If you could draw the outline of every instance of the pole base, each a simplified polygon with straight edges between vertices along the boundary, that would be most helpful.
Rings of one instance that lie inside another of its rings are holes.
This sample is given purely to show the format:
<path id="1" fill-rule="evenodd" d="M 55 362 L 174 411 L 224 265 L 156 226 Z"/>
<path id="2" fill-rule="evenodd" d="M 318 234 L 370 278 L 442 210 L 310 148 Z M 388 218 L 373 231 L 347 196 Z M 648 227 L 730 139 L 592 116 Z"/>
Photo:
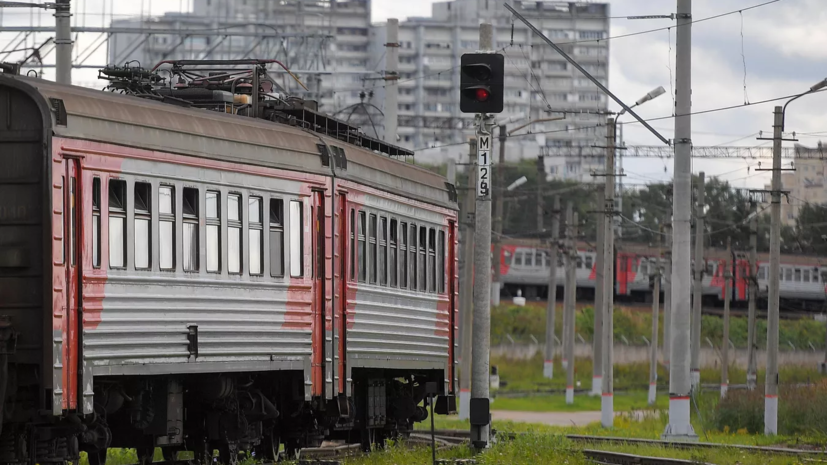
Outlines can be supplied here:
<path id="1" fill-rule="evenodd" d="M 747 376 L 747 386 L 749 390 L 754 390 L 757 384 L 757 375 L 754 373 L 748 373 Z"/>
<path id="2" fill-rule="evenodd" d="M 491 307 L 495 307 L 500 305 L 500 282 L 491 282 L 491 290 L 490 303 Z"/>
<path id="3" fill-rule="evenodd" d="M 614 415 L 613 404 L 613 393 L 602 393 L 601 408 L 601 425 L 605 428 L 612 428 L 613 426 Z"/>
<path id="4" fill-rule="evenodd" d="M 700 370 L 696 369 L 692 369 L 691 372 L 691 384 L 693 391 L 697 392 L 700 388 Z"/>
<path id="5" fill-rule="evenodd" d="M 690 421 L 690 396 L 675 396 L 670 398 L 669 407 L 669 422 L 661 438 L 670 441 L 698 442 L 698 437 L 693 428 Z"/>
<path id="6" fill-rule="evenodd" d="M 590 394 L 592 396 L 600 396 L 602 393 L 602 376 L 593 376 L 592 384 L 592 388 Z"/>
<path id="7" fill-rule="evenodd" d="M 461 389 L 459 397 L 459 413 L 458 418 L 461 420 L 466 420 L 470 419 L 470 404 L 471 394 L 470 390 L 466 389 Z"/>
<path id="8" fill-rule="evenodd" d="M 778 435 L 778 395 L 765 395 L 764 432 L 765 435 Z"/>
<path id="9" fill-rule="evenodd" d="M 656 401 L 657 391 L 657 383 L 650 383 L 649 387 L 648 400 L 648 405 L 652 406 L 655 405 Z"/>
<path id="10" fill-rule="evenodd" d="M 553 379 L 554 365 L 554 364 L 553 360 L 545 360 L 544 363 L 543 370 L 543 374 L 544 378 L 549 379 Z"/>
<path id="11" fill-rule="evenodd" d="M 721 397 L 722 399 L 726 397 L 728 386 L 727 384 L 721 384 L 721 388 L 720 386 L 721 392 L 720 390 Z"/>
<path id="12" fill-rule="evenodd" d="M 562 359 L 561 362 L 563 370 L 567 370 L 568 366 L 568 361 L 566 359 Z"/>
<path id="13" fill-rule="evenodd" d="M 570 405 L 574 403 L 574 390 L 573 386 L 567 386 L 565 396 L 566 404 Z"/>

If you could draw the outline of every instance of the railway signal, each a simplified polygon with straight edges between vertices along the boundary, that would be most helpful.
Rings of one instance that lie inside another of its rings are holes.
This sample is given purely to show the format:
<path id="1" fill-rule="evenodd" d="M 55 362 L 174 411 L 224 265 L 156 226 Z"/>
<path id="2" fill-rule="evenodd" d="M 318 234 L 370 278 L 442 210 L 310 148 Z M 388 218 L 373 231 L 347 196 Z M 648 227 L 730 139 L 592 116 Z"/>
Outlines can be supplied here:
<path id="1" fill-rule="evenodd" d="M 460 100 L 461 111 L 465 113 L 501 113 L 503 109 L 504 67 L 504 56 L 500 54 L 488 53 L 472 53 L 462 55 L 461 59 L 460 88 L 461 95 Z"/>

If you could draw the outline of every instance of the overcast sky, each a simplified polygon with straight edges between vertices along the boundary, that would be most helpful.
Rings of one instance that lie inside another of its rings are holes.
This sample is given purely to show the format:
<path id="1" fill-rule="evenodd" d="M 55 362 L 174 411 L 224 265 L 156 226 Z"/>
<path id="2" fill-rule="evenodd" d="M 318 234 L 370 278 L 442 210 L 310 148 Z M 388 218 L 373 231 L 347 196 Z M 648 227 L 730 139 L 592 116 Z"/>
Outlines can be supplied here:
<path id="1" fill-rule="evenodd" d="M 827 76 L 827 11 L 824 0 L 782 0 L 765 6 L 693 24 L 693 112 L 764 100 L 801 92 Z M 638 113 L 646 119 L 672 115 L 671 80 L 675 78 L 674 51 L 675 33 L 673 29 L 614 39 L 610 43 L 610 89 L 624 101 L 632 102 L 657 86 L 665 86 L 667 94 L 639 108 Z M 770 145 L 754 139 L 759 131 L 771 134 L 773 106 L 782 102 L 693 116 L 693 141 L 695 145 Z M 807 96 L 789 107 L 785 129 L 799 133 L 800 144 L 815 145 L 821 137 L 827 138 L 827 92 L 818 95 Z M 705 170 L 708 176 L 721 175 L 738 187 L 761 186 L 767 179 L 766 175 L 754 173 L 757 162 L 737 162 L 696 160 L 692 171 Z M 387 17 L 429 16 L 432 0 L 373 0 L 375 21 L 384 21 Z M 671 178 L 672 161 L 648 160 L 624 160 L 627 176 L 624 182 L 636 184 Z M 610 0 L 613 17 L 673 13 L 675 1 L 658 0 Z M 694 0 L 693 15 L 696 20 L 760 4 L 767 0 Z M 154 0 L 132 1 L 114 0 L 115 10 L 119 15 L 139 12 L 142 2 L 156 14 L 188 6 L 188 0 Z M 675 25 L 669 19 L 637 20 L 612 19 L 611 37 Z M 655 145 L 659 141 L 638 124 L 626 125 L 625 136 L 627 144 Z M 101 0 L 74 0 L 87 11 L 86 22 L 100 24 L 102 18 L 91 15 L 100 11 Z M 651 123 L 666 137 L 673 138 L 673 120 L 665 119 Z M 44 15 L 43 25 L 54 20 Z M 0 47 L 10 38 L 6 35 L 0 41 Z M 624 121 L 631 121 L 632 117 L 624 116 Z M 3 23 L 8 24 L 8 14 Z"/>

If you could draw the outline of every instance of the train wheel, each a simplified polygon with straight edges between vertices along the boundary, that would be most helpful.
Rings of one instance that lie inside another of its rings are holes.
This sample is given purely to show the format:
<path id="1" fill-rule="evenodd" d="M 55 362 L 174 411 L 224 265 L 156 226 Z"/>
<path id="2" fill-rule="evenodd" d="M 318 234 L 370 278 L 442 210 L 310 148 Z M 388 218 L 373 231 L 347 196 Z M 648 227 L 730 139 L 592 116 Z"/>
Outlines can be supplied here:
<path id="1" fill-rule="evenodd" d="M 219 455 L 218 460 L 221 464 L 226 465 L 237 465 L 239 462 L 239 455 L 236 444 L 221 444 L 218 448 Z"/>
<path id="2" fill-rule="evenodd" d="M 279 456 L 280 442 L 280 438 L 273 428 L 268 431 L 265 431 L 261 443 L 253 449 L 254 457 L 257 461 L 268 461 L 276 462 Z"/>

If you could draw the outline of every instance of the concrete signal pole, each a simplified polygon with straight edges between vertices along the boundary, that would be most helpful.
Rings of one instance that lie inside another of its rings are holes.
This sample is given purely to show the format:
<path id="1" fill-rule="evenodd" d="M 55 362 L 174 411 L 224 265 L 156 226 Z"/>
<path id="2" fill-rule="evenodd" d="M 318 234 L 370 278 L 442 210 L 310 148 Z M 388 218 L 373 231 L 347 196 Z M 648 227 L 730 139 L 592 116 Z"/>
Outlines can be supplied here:
<path id="1" fill-rule="evenodd" d="M 690 397 L 691 393 L 690 364 L 690 278 L 691 170 L 691 31 L 691 0 L 677 0 L 676 57 L 676 97 L 674 179 L 673 202 L 673 267 L 671 280 L 672 288 L 671 354 L 669 422 L 663 434 L 665 440 L 698 440 L 690 421 Z"/>
<path id="2" fill-rule="evenodd" d="M 771 191 L 771 223 L 768 305 L 767 338 L 767 358 L 765 388 L 765 396 L 764 431 L 766 435 L 776 435 L 778 418 L 778 356 L 779 334 L 779 283 L 781 212 L 781 155 L 783 132 L 783 112 L 781 106 L 776 106 L 774 111 L 773 140 L 773 161 Z"/>
<path id="3" fill-rule="evenodd" d="M 757 271 L 758 267 L 757 258 L 757 219 L 754 215 L 750 222 L 750 247 L 749 270 L 748 277 L 749 281 L 748 294 L 748 356 L 747 379 L 747 386 L 749 390 L 755 389 L 757 380 L 756 339 L 755 335 L 756 313 L 756 303 L 758 290 L 757 279 Z"/>
<path id="4" fill-rule="evenodd" d="M 658 235 L 658 252 L 656 256 L 653 291 L 652 314 L 652 330 L 650 346 L 650 378 L 648 402 L 649 405 L 655 405 L 657 392 L 657 378 L 658 356 L 659 322 L 660 286 L 661 276 L 661 250 L 662 236 Z"/>
<path id="5" fill-rule="evenodd" d="M 505 158 L 506 152 L 507 130 L 506 125 L 499 125 L 499 158 L 496 171 L 495 182 L 498 187 L 495 195 L 493 225 L 494 236 L 492 240 L 493 244 L 493 254 L 494 260 L 493 265 L 493 280 L 491 288 L 491 305 L 496 306 L 500 305 L 501 275 L 501 269 L 499 265 L 500 257 L 502 256 L 501 239 L 503 224 L 504 197 L 506 191 L 504 181 Z"/>
<path id="6" fill-rule="evenodd" d="M 555 195 L 554 202 L 554 208 L 552 220 L 552 238 L 549 244 L 550 251 L 549 256 L 550 261 L 549 282 L 547 305 L 546 342 L 543 372 L 545 378 L 552 379 L 554 366 L 554 346 L 556 315 L 557 279 L 557 268 L 559 244 L 560 214 L 560 197 Z"/>
<path id="7" fill-rule="evenodd" d="M 71 4 L 70 0 L 57 0 L 55 5 L 56 35 L 55 33 L 56 59 L 56 82 L 60 84 L 72 85 L 72 55 L 73 43 L 71 31 Z"/>
<path id="8" fill-rule="evenodd" d="M 567 220 L 566 229 L 566 274 L 564 311 L 565 357 L 568 362 L 566 369 L 566 392 L 565 396 L 567 404 L 574 404 L 574 372 L 575 360 L 574 356 L 575 336 L 575 317 L 576 295 L 576 262 L 578 258 L 576 243 L 578 232 L 578 214 L 573 212 L 573 205 L 570 200 L 567 204 L 566 216 Z"/>
<path id="9" fill-rule="evenodd" d="M 691 363 L 692 389 L 697 392 L 700 385 L 700 342 L 703 289 L 703 278 L 705 271 L 704 255 L 705 183 L 705 173 L 700 171 L 697 189 L 697 201 L 695 219 L 694 282 L 692 304 L 693 304 L 691 326 Z"/>
<path id="10" fill-rule="evenodd" d="M 737 262 L 731 262 L 731 237 L 727 237 L 727 249 L 724 274 L 725 282 L 724 290 L 725 294 L 724 298 L 723 335 L 721 350 L 722 365 L 721 366 L 721 398 L 725 397 L 728 389 L 729 342 L 730 324 L 730 306 L 732 290 L 731 284 L 732 276 L 732 269 L 733 263 L 737 268 Z"/>
<path id="11" fill-rule="evenodd" d="M 473 307 L 473 270 L 475 225 L 476 161 L 477 143 L 476 139 L 469 139 L 469 161 L 467 173 L 467 187 L 462 212 L 463 216 L 462 257 L 462 275 L 460 291 L 461 355 L 460 377 L 459 418 L 463 420 L 470 419 L 471 378 Z"/>
<path id="12" fill-rule="evenodd" d="M 671 230 L 670 217 L 664 217 L 664 240 L 667 244 L 667 248 L 664 254 L 663 261 L 662 286 L 664 297 L 664 303 L 663 307 L 664 319 L 662 355 L 666 368 L 670 369 L 671 344 L 672 338 L 671 336 L 672 326 L 671 322 L 672 308 L 671 296 L 672 292 L 671 280 L 672 270 L 672 261 L 671 250 L 668 248 L 671 243 Z"/>
<path id="13" fill-rule="evenodd" d="M 487 448 L 490 441 L 490 351 L 491 245 L 491 193 L 494 186 L 491 185 L 492 121 L 487 115 L 481 114 L 476 117 L 478 121 L 477 158 L 477 192 L 474 261 L 474 287 L 473 294 L 474 308 L 472 346 L 471 426 L 471 444 L 477 449 Z M 484 52 L 493 50 L 493 26 L 487 23 L 480 24 L 479 35 L 480 50 Z"/>
<path id="14" fill-rule="evenodd" d="M 387 143 L 396 145 L 397 141 L 398 89 L 398 81 L 399 45 L 398 34 L 399 30 L 398 19 L 390 17 L 387 21 L 386 65 L 386 70 L 384 78 L 386 82 L 385 90 L 384 115 L 384 139 Z"/>
<path id="15" fill-rule="evenodd" d="M 603 238 L 604 256 L 602 275 L 603 295 L 602 318 L 603 322 L 602 371 L 601 423 L 604 428 L 612 428 L 614 419 L 613 396 L 613 321 L 614 275 L 614 194 L 616 123 L 615 119 L 609 118 L 607 122 L 607 135 L 604 195 L 604 210 L 605 216 L 603 224 L 604 232 Z"/>
<path id="16" fill-rule="evenodd" d="M 593 376 L 591 396 L 600 396 L 602 392 L 603 358 L 603 324 L 604 286 L 603 280 L 604 264 L 604 260 L 605 214 L 600 210 L 597 216 L 597 238 L 595 267 L 596 285 L 595 289 L 593 343 Z M 598 190 L 597 197 L 597 210 L 605 207 L 605 191 Z"/>

